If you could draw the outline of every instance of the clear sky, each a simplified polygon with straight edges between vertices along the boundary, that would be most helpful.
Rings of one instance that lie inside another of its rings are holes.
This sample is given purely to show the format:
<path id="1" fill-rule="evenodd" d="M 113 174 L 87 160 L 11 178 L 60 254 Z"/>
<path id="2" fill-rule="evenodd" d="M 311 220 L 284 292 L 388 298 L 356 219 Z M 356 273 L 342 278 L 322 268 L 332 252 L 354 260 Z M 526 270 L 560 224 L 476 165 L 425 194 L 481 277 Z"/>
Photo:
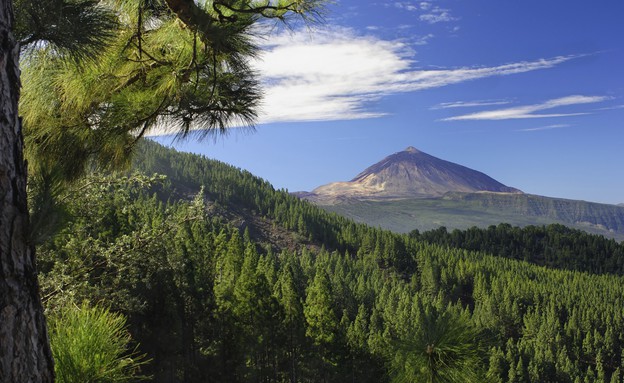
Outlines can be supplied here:
<path id="1" fill-rule="evenodd" d="M 264 53 L 255 65 L 264 79 L 265 97 L 260 121 L 254 132 L 234 129 L 226 136 L 214 140 L 174 142 L 174 148 L 199 153 L 243 168 L 289 191 L 308 191 L 325 183 L 350 180 L 361 171 L 386 156 L 412 146 L 437 157 L 482 171 L 501 182 L 532 194 L 609 203 L 624 203 L 624 0 L 579 1 L 575 0 L 470 0 L 394 1 L 338 0 L 328 8 L 325 24 L 318 28 L 296 28 L 290 32 L 278 31 L 262 41 Z M 157 141 L 171 146 L 172 137 L 160 136 Z"/>

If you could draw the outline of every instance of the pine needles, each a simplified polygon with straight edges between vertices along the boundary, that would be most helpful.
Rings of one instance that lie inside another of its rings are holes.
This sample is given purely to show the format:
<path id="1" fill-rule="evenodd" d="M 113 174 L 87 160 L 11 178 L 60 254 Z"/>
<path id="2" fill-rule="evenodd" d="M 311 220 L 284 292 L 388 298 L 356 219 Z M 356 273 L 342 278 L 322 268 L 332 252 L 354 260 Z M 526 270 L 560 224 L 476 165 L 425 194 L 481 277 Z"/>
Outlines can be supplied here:
<path id="1" fill-rule="evenodd" d="M 146 378 L 139 375 L 141 366 L 148 362 L 145 357 L 128 348 L 130 336 L 126 329 L 126 319 L 122 315 L 113 313 L 103 308 L 90 308 L 86 303 L 79 307 L 69 306 L 61 308 L 60 312 L 52 316 L 50 323 L 50 338 L 55 365 L 56 380 L 60 383 L 88 383 L 103 382 L 116 383 L 136 381 Z"/>

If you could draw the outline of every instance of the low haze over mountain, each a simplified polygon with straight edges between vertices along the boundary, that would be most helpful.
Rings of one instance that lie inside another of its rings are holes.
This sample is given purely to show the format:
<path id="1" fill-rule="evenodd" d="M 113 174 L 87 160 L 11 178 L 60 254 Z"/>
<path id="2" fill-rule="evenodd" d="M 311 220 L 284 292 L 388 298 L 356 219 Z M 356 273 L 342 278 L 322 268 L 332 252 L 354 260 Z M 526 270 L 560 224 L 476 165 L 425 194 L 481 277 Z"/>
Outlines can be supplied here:
<path id="1" fill-rule="evenodd" d="M 391 155 L 366 169 L 349 182 L 336 182 L 321 186 L 315 189 L 309 194 L 303 195 L 309 199 L 327 202 L 334 199 L 354 198 L 364 200 L 421 198 L 440 197 L 449 192 L 462 192 L 466 193 L 483 192 L 510 193 L 522 193 L 520 190 L 506 186 L 485 174 L 454 163 L 437 158 L 410 146 L 405 150 Z"/>

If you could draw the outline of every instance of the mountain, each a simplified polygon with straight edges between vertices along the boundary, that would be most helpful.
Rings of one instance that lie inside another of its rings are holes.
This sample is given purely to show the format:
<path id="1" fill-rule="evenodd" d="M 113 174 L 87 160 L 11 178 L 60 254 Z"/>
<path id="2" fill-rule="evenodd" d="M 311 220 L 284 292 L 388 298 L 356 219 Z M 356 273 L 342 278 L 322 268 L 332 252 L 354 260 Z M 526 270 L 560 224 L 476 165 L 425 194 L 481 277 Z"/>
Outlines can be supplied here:
<path id="1" fill-rule="evenodd" d="M 483 173 L 454 163 L 437 158 L 410 146 L 403 151 L 395 153 L 366 169 L 349 182 L 336 182 L 321 186 L 315 189 L 311 193 L 299 195 L 307 199 L 326 202 L 337 201 L 347 198 L 353 198 L 361 200 L 374 200 L 440 197 L 449 192 L 461 192 L 468 193 L 483 192 L 506 193 L 522 193 L 520 190 L 506 186 Z"/>
<path id="2" fill-rule="evenodd" d="M 417 229 L 422 231 L 444 226 L 450 229 L 465 229 L 473 226 L 486 227 L 504 222 L 523 227 L 529 225 L 561 224 L 624 241 L 624 206 L 602 204 L 526 194 L 517 189 L 507 186 L 478 171 L 431 156 L 410 146 L 406 150 L 391 155 L 369 167 L 349 182 L 336 182 L 321 186 L 308 193 L 296 193 L 299 197 L 310 201 L 325 209 L 370 225 L 404 233 Z"/>

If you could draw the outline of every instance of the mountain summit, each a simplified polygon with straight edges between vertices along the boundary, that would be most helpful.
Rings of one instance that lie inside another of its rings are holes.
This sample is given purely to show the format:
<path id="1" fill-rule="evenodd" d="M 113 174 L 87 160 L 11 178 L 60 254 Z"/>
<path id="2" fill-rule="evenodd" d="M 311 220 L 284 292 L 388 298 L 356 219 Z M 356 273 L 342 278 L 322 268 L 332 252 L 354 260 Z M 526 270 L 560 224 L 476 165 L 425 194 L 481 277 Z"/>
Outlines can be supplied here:
<path id="1" fill-rule="evenodd" d="M 485 174 L 451 162 L 439 159 L 410 146 L 403 151 L 395 153 L 366 169 L 349 182 L 336 182 L 321 186 L 313 190 L 311 195 L 305 196 L 310 199 L 354 198 L 359 199 L 395 199 L 440 197 L 449 192 L 473 193 L 477 192 L 522 193 L 520 190 L 506 186 Z"/>

